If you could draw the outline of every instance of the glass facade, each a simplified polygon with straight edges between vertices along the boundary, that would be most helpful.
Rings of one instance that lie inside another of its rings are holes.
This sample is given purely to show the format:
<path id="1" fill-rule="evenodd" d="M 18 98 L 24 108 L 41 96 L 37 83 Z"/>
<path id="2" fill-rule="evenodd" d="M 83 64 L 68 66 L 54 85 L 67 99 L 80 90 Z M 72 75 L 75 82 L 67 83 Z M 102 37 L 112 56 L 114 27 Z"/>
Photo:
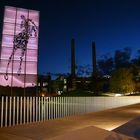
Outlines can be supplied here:
<path id="1" fill-rule="evenodd" d="M 38 46 L 38 39 L 39 19 L 39 13 L 38 11 L 19 8 L 6 6 L 5 8 L 3 26 L 2 38 L 2 42 L 0 52 L 0 77 L 1 81 L 0 84 L 1 86 L 18 87 L 24 88 L 29 87 L 35 87 L 37 84 L 37 76 Z"/>

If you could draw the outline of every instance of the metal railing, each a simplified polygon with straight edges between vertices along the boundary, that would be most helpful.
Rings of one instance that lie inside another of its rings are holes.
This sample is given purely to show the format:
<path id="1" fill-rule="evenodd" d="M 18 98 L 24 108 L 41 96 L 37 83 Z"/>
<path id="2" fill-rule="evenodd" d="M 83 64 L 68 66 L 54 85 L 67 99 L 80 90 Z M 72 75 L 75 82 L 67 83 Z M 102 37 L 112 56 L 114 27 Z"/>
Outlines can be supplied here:
<path id="1" fill-rule="evenodd" d="M 34 122 L 43 121 L 53 119 L 62 118 L 64 117 L 78 115 L 91 112 L 95 112 L 112 108 L 128 105 L 138 103 L 140 103 L 140 98 L 139 96 L 121 97 L 10 97 L 6 96 L 8 97 L 1 97 L 0 104 L 0 123 L 1 127 L 4 127 L 17 125 L 26 124 Z"/>

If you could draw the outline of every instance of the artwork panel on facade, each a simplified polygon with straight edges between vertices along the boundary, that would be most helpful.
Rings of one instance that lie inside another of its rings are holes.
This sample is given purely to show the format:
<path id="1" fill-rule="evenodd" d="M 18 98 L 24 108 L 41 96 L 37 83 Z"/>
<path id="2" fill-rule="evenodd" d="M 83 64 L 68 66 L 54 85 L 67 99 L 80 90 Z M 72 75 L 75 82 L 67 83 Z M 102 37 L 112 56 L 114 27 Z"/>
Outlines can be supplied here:
<path id="1" fill-rule="evenodd" d="M 1 51 L 1 60 L 8 60 L 9 58 L 9 54 L 13 53 L 12 52 L 12 47 L 10 47 L 4 46 L 2 50 Z"/>
<path id="2" fill-rule="evenodd" d="M 26 64 L 26 71 L 28 74 L 32 74 L 36 75 L 37 71 L 37 62 L 31 62 L 33 61 L 29 62 L 29 60 Z"/>
<path id="3" fill-rule="evenodd" d="M 32 87 L 36 86 L 37 80 L 37 76 L 34 75 L 34 74 L 30 74 L 25 76 L 27 77 L 26 80 L 26 84 L 25 82 L 26 86 L 27 87 Z"/>
<path id="4" fill-rule="evenodd" d="M 7 47 L 9 47 L 13 48 L 13 42 L 14 36 L 12 35 L 7 35 L 3 34 L 2 41 L 2 50 L 4 46 L 5 47 L 6 46 Z"/>
<path id="5" fill-rule="evenodd" d="M 37 57 L 36 56 L 38 55 L 37 51 L 32 49 L 28 49 L 26 53 L 27 53 L 27 55 L 26 59 L 34 62 L 37 62 Z"/>
<path id="6" fill-rule="evenodd" d="M 16 8 L 14 7 L 6 6 L 5 9 L 4 19 L 4 23 L 14 23 L 15 25 L 16 12 Z"/>
<path id="7" fill-rule="evenodd" d="M 33 20 L 36 26 L 39 27 L 39 18 L 38 13 L 39 15 L 38 11 L 32 10 L 30 10 L 29 14 L 29 18 Z"/>
<path id="8" fill-rule="evenodd" d="M 38 36 L 39 16 L 39 12 L 37 11 L 7 6 L 5 8 L 4 19 L 2 37 L 2 42 L 0 60 L 0 78 L 4 81 L 0 85 L 5 86 L 21 87 L 25 88 L 27 86 L 35 86 L 37 81 L 37 75 L 38 45 Z M 27 78 L 27 74 L 29 78 L 30 77 L 31 81 Z"/>
<path id="9" fill-rule="evenodd" d="M 28 42 L 27 49 L 34 49 L 36 51 L 38 49 L 38 45 L 36 44 L 38 44 L 38 40 L 32 37 L 31 37 L 29 41 Z"/>
<path id="10" fill-rule="evenodd" d="M 10 87 L 12 79 L 12 74 L 9 73 L 9 77 L 8 80 L 6 80 L 3 78 L 5 73 L 2 73 L 0 70 L 1 74 L 0 72 L 0 77 L 1 81 L 0 86 L 9 86 Z"/>
<path id="11" fill-rule="evenodd" d="M 28 10 L 20 8 L 17 8 L 17 13 L 16 17 L 17 15 L 16 20 L 16 24 L 21 25 L 21 23 L 23 20 L 22 21 L 21 17 L 23 14 L 26 19 L 28 18 Z"/>
<path id="12" fill-rule="evenodd" d="M 5 75 L 5 73 L 7 66 L 8 60 L 1 60 L 0 63 L 1 68 L 0 69 L 0 73 L 4 73 L 2 74 Z M 10 75 L 12 72 L 12 63 L 10 63 L 9 66 L 9 70 L 8 71 Z M 3 75 L 3 78 L 5 81 L 4 77 Z M 2 83 L 1 82 L 1 84 L 2 84 Z"/>
<path id="13" fill-rule="evenodd" d="M 10 35 L 14 35 L 14 26 L 15 24 L 8 23 L 4 23 L 3 28 L 3 34 L 5 34 L 6 36 L 6 34 Z"/>

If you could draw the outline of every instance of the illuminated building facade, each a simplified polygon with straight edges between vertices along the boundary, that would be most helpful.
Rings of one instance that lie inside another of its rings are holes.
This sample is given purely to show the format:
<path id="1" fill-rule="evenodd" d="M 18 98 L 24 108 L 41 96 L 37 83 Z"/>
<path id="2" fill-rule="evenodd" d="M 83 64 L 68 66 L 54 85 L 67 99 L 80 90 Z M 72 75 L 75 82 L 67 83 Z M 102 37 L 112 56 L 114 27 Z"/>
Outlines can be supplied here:
<path id="1" fill-rule="evenodd" d="M 11 87 L 11 92 L 15 92 L 12 90 L 15 88 L 20 88 L 24 89 L 24 96 L 25 94 L 25 89 L 31 87 L 35 87 L 37 84 L 37 73 L 38 53 L 38 42 L 39 16 L 39 12 L 34 10 L 30 10 L 26 9 L 7 6 L 5 8 L 3 24 L 2 41 L 0 51 L 0 80 L 1 78 L 0 86 L 7 87 L 5 86 Z"/>

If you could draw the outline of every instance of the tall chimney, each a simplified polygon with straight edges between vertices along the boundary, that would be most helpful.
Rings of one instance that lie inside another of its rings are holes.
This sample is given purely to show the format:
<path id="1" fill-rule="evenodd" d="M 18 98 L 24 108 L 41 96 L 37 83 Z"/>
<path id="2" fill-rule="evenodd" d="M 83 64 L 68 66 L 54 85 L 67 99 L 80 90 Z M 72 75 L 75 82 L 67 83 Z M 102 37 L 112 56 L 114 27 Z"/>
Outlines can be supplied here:
<path id="1" fill-rule="evenodd" d="M 72 78 L 75 78 L 75 40 L 73 38 L 71 41 L 71 74 Z"/>
<path id="2" fill-rule="evenodd" d="M 96 49 L 95 42 L 92 42 L 92 63 L 93 69 L 92 67 L 93 72 L 93 76 L 96 76 Z"/>
<path id="3" fill-rule="evenodd" d="M 75 62 L 75 41 L 73 38 L 71 41 L 71 74 L 72 86 L 72 90 L 75 90 L 76 88 L 76 80 L 75 67 L 76 69 Z"/>

